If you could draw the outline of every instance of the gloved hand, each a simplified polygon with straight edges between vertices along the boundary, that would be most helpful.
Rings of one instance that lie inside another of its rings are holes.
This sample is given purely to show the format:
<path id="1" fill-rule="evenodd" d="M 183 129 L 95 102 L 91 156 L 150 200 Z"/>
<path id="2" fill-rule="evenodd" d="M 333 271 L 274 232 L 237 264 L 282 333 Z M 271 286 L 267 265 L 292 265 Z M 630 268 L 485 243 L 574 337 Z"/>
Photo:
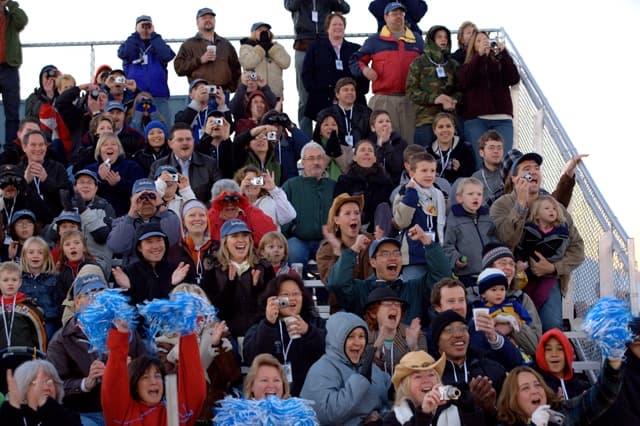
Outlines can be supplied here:
<path id="1" fill-rule="evenodd" d="M 59 192 L 61 205 L 62 205 L 64 211 L 72 211 L 74 208 L 71 198 L 71 195 L 69 190 L 64 189 L 60 189 Z"/>
<path id="2" fill-rule="evenodd" d="M 258 43 L 267 53 L 269 50 L 273 45 L 269 32 L 270 31 L 262 31 L 260 34 L 260 38 Z"/>
<path id="3" fill-rule="evenodd" d="M 334 129 L 331 134 L 327 142 L 326 147 L 326 151 L 327 155 L 333 158 L 339 157 L 342 153 L 340 146 L 340 141 L 338 137 L 337 133 Z"/>
<path id="4" fill-rule="evenodd" d="M 86 203 L 80 194 L 76 190 L 74 198 L 72 196 L 71 203 L 72 201 L 72 206 L 76 208 L 79 214 L 82 214 L 86 209 L 87 208 Z"/>
<path id="5" fill-rule="evenodd" d="M 549 421 L 550 414 L 548 410 L 550 409 L 550 405 L 541 405 L 533 412 L 531 420 L 534 425 L 539 426 L 547 426 Z"/>
<path id="6" fill-rule="evenodd" d="M 136 103 L 135 107 L 137 111 L 151 113 L 156 111 L 157 109 L 155 105 L 153 104 L 153 100 L 149 98 L 142 98 Z"/>
<path id="7" fill-rule="evenodd" d="M 376 348 L 372 345 L 368 345 L 365 350 L 361 358 L 359 366 L 358 364 L 357 372 L 362 375 L 370 382 L 371 382 L 372 369 L 373 365 L 373 361 L 375 354 Z"/>

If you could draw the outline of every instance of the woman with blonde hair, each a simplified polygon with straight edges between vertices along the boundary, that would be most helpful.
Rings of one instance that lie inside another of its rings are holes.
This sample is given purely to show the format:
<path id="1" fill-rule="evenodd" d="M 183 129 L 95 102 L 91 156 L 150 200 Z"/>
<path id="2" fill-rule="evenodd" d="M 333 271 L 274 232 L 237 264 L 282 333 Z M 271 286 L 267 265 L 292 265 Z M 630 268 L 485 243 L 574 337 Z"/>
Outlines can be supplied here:
<path id="1" fill-rule="evenodd" d="M 289 385 L 283 368 L 279 361 L 270 354 L 264 353 L 255 357 L 244 381 L 243 391 L 245 398 L 262 399 L 270 395 L 274 395 L 281 399 L 286 399 L 290 397 L 289 390 Z"/>

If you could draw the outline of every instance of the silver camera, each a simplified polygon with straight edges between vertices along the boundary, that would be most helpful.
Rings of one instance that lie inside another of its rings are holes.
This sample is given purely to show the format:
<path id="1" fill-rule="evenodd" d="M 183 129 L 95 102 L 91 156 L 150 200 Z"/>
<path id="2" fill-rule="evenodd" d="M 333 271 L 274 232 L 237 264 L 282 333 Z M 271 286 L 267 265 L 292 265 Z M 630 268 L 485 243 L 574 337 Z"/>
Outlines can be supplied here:
<path id="1" fill-rule="evenodd" d="M 457 388 L 453 386 L 449 385 L 444 385 L 438 388 L 438 390 L 440 395 L 440 399 L 444 401 L 445 400 L 455 400 L 459 399 L 461 395 L 461 391 Z"/>
<path id="2" fill-rule="evenodd" d="M 178 182 L 179 180 L 179 175 L 176 173 L 172 173 L 171 175 L 170 173 L 171 180 L 175 182 Z"/>
<path id="3" fill-rule="evenodd" d="M 257 186 L 263 186 L 264 184 L 264 179 L 262 176 L 258 176 L 258 177 L 251 178 L 250 182 L 251 182 L 252 185 Z M 288 305 L 288 301 L 287 299 L 287 303 Z"/>
<path id="4" fill-rule="evenodd" d="M 276 301 L 280 309 L 281 308 L 285 308 L 289 306 L 289 298 L 287 297 L 278 297 Z"/>
<path id="5" fill-rule="evenodd" d="M 214 124 L 218 126 L 223 126 L 224 124 L 224 119 L 219 117 L 214 119 Z"/>
<path id="6" fill-rule="evenodd" d="M 555 424 L 560 425 L 564 424 L 565 419 L 565 415 L 559 412 L 549 409 L 547 411 L 549 415 L 549 423 L 551 424 Z"/>
<path id="7" fill-rule="evenodd" d="M 258 79 L 257 74 L 256 72 L 250 72 L 249 74 L 249 78 L 250 80 L 254 80 L 254 81 Z"/>
<path id="8" fill-rule="evenodd" d="M 216 95 L 217 91 L 217 86 L 213 85 L 208 85 L 206 86 L 208 94 L 208 95 L 213 97 L 214 96 Z"/>
<path id="9" fill-rule="evenodd" d="M 114 82 L 118 84 L 125 84 L 126 82 L 126 78 L 122 76 L 118 76 L 114 78 Z"/>
<path id="10" fill-rule="evenodd" d="M 267 140 L 270 141 L 276 141 L 277 139 L 277 132 L 275 131 L 271 131 L 267 133 Z"/>
<path id="11" fill-rule="evenodd" d="M 531 173 L 527 173 L 522 176 L 522 177 L 528 181 L 529 182 L 531 182 L 533 179 L 533 177 Z"/>

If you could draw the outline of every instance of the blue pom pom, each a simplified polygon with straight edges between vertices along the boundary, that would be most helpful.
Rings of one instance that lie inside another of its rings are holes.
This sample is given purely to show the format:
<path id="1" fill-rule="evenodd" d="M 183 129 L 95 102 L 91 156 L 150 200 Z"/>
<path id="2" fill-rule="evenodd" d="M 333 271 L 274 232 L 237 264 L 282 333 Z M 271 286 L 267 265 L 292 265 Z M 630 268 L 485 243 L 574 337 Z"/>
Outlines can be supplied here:
<path id="1" fill-rule="evenodd" d="M 154 337 L 160 334 L 172 334 L 177 333 L 181 335 L 189 334 L 200 329 L 208 324 L 216 318 L 217 313 L 217 309 L 199 296 L 191 293 L 176 293 L 171 295 L 171 299 L 157 299 L 138 306 L 138 311 L 145 319 L 148 329 L 149 336 Z"/>
<path id="2" fill-rule="evenodd" d="M 78 315 L 78 319 L 93 349 L 102 354 L 108 353 L 106 342 L 109 330 L 112 328 L 114 320 L 124 320 L 128 325 L 130 330 L 134 330 L 137 324 L 135 308 L 128 303 L 129 298 L 123 294 L 123 289 L 107 289 L 96 294 L 91 302 Z"/>
<path id="3" fill-rule="evenodd" d="M 220 407 L 215 407 L 216 414 L 215 425 L 226 426 L 238 426 L 242 425 L 261 426 L 315 426 L 319 424 L 313 410 L 310 406 L 311 402 L 300 398 L 280 399 L 274 396 L 259 400 L 237 399 L 228 396 L 224 400 L 219 401 Z"/>
<path id="4" fill-rule="evenodd" d="M 597 302 L 586 314 L 582 327 L 585 332 L 592 338 L 601 351 L 605 358 L 614 358 L 618 359 L 622 358 L 626 349 L 626 343 L 633 341 L 633 334 L 629 328 L 629 324 L 632 319 L 632 314 L 626 302 L 612 297 L 604 297 Z"/>

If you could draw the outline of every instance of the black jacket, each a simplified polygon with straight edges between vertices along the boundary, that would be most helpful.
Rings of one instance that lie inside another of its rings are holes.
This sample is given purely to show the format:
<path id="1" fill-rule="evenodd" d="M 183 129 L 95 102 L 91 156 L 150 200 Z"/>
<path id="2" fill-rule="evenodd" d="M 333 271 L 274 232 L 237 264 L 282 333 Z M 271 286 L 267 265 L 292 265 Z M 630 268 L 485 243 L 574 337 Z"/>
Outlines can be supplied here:
<path id="1" fill-rule="evenodd" d="M 132 286 L 124 293 L 131 298 L 130 304 L 134 306 L 147 300 L 160 299 L 166 299 L 173 288 L 171 281 L 171 277 L 177 266 L 173 263 L 166 260 L 159 261 L 154 267 L 144 260 L 138 260 L 125 267 L 124 271 L 129 278 Z"/>

